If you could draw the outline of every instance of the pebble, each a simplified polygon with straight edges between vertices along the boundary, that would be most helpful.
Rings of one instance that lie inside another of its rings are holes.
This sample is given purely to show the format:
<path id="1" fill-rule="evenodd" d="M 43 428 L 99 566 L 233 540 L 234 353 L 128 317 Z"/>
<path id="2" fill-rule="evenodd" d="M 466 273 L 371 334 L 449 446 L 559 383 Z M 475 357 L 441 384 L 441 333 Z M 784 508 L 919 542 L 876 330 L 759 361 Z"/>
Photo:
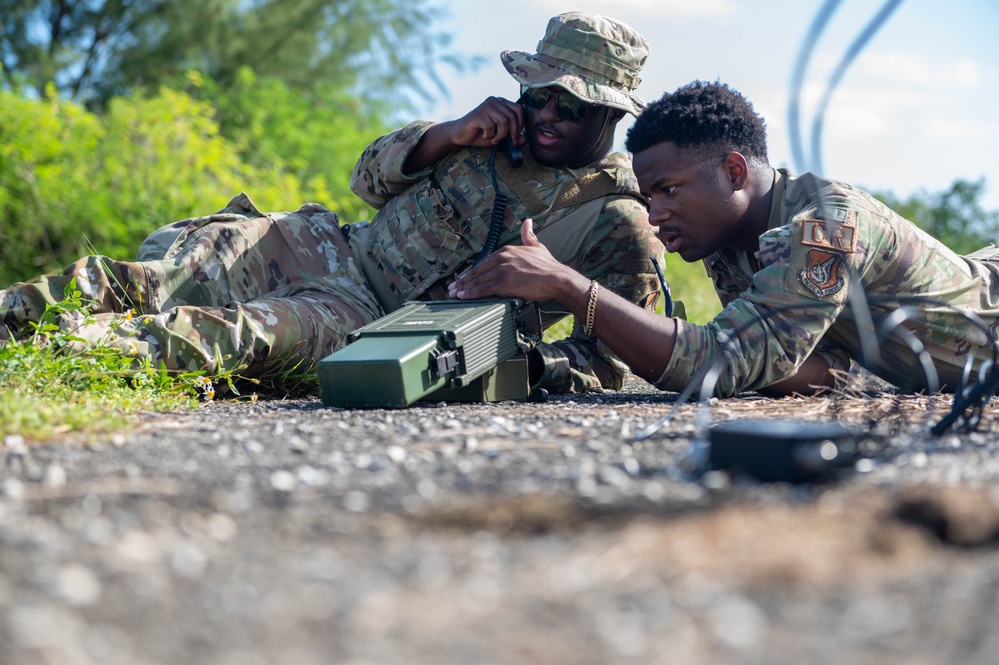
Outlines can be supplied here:
<path id="1" fill-rule="evenodd" d="M 367 510 L 370 504 L 370 499 L 366 493 L 359 491 L 351 491 L 345 495 L 343 503 L 344 509 L 350 512 L 363 512 Z"/>
<path id="2" fill-rule="evenodd" d="M 50 464 L 46 466 L 44 481 L 45 485 L 51 487 L 61 487 L 65 485 L 67 480 L 67 474 L 65 468 L 64 468 L 58 464 Z"/>
<path id="3" fill-rule="evenodd" d="M 101 584 L 94 572 L 81 564 L 73 563 L 59 569 L 56 580 L 56 588 L 58 595 L 70 605 L 79 607 L 93 605 L 101 598 Z"/>
<path id="4" fill-rule="evenodd" d="M 276 470 L 270 476 L 270 486 L 276 490 L 283 492 L 290 492 L 294 490 L 298 483 L 295 475 L 289 471 L 285 470 Z"/>

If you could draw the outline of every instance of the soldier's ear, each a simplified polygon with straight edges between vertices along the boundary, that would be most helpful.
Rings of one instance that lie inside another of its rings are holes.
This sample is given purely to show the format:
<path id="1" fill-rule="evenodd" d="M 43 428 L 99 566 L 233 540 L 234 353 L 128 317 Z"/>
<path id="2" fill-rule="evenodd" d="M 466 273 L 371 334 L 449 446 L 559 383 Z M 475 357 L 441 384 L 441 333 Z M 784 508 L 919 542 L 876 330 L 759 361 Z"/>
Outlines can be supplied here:
<path id="1" fill-rule="evenodd" d="M 749 177 L 749 168 L 746 158 L 740 153 L 736 151 L 731 151 L 725 155 L 723 163 L 723 170 L 728 180 L 734 191 L 743 190 L 748 183 Z"/>

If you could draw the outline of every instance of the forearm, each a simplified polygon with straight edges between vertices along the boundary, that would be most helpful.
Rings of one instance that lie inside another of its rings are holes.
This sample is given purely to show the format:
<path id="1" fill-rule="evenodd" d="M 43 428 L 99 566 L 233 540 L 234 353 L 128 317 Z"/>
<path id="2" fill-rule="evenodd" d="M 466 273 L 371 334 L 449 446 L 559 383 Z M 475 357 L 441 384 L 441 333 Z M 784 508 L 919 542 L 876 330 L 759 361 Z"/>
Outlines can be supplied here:
<path id="1" fill-rule="evenodd" d="M 554 300 L 559 302 L 580 321 L 586 322 L 590 305 L 591 279 L 557 261 L 534 234 L 532 220 L 528 219 L 521 225 L 522 246 L 509 246 L 499 249 L 482 262 L 464 273 L 449 287 L 449 296 L 461 299 L 472 299 L 497 296 L 515 297 L 540 302 Z M 592 311 L 592 327 L 587 337 L 596 337 L 633 371 L 646 380 L 655 381 L 660 378 L 672 356 L 676 331 L 675 321 L 650 312 L 605 288 L 597 286 Z"/>
<path id="2" fill-rule="evenodd" d="M 805 359 L 794 375 L 761 389 L 759 392 L 770 395 L 809 394 L 814 393 L 818 387 L 834 387 L 834 378 L 830 370 L 829 364 L 820 356 L 814 354 Z"/>
<path id="3" fill-rule="evenodd" d="M 595 302 L 592 312 L 592 333 L 637 375 L 650 382 L 659 381 L 668 364 L 674 348 L 676 329 L 674 320 L 646 310 L 602 287 L 596 286 Z M 590 299 L 591 281 L 574 271 L 566 271 L 553 281 L 560 302 L 581 322 L 587 322 Z"/>

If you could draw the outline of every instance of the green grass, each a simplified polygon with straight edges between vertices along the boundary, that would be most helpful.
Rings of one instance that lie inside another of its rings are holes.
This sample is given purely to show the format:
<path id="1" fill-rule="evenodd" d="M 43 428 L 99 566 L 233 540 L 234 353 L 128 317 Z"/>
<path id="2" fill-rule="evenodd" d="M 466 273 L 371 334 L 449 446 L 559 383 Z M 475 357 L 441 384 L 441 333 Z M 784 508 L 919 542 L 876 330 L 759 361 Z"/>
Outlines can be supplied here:
<path id="1" fill-rule="evenodd" d="M 664 269 L 665 275 L 670 286 L 672 297 L 683 302 L 687 320 L 699 324 L 707 323 L 722 310 L 720 302 L 709 277 L 702 262 L 687 263 L 678 257 L 667 255 Z"/>
<path id="2" fill-rule="evenodd" d="M 61 314 L 77 312 L 85 316 L 90 313 L 78 290 L 68 288 L 63 302 L 47 308 L 40 321 L 32 324 L 33 334 L 18 340 L 8 340 L 0 349 L 0 437 L 17 433 L 31 439 L 40 439 L 57 434 L 76 432 L 88 434 L 127 427 L 129 414 L 144 410 L 169 410 L 195 407 L 200 399 L 214 397 L 214 384 L 200 372 L 175 373 L 102 343 L 83 348 L 83 341 L 60 328 L 57 321 Z"/>

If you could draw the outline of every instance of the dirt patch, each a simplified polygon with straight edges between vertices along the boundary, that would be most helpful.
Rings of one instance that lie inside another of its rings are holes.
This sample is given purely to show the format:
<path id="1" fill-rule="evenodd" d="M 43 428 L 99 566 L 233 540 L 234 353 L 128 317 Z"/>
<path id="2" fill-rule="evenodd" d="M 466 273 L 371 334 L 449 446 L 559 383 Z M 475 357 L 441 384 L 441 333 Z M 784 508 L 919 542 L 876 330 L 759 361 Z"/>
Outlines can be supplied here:
<path id="1" fill-rule="evenodd" d="M 602 532 L 611 546 L 595 548 L 588 553 L 606 576 L 620 576 L 635 568 L 661 576 L 698 574 L 744 585 L 792 587 L 879 583 L 910 576 L 974 548 L 992 552 L 999 533 L 999 505 L 990 493 L 978 489 L 918 486 L 897 493 L 869 490 L 846 496 L 832 491 L 805 505 L 732 500 L 704 509 L 692 509 L 670 515 L 614 511 L 537 495 L 466 502 L 460 506 L 441 507 L 412 517 L 412 523 L 423 528 L 465 531 L 485 530 L 500 536 L 574 532 L 587 528 Z"/>

